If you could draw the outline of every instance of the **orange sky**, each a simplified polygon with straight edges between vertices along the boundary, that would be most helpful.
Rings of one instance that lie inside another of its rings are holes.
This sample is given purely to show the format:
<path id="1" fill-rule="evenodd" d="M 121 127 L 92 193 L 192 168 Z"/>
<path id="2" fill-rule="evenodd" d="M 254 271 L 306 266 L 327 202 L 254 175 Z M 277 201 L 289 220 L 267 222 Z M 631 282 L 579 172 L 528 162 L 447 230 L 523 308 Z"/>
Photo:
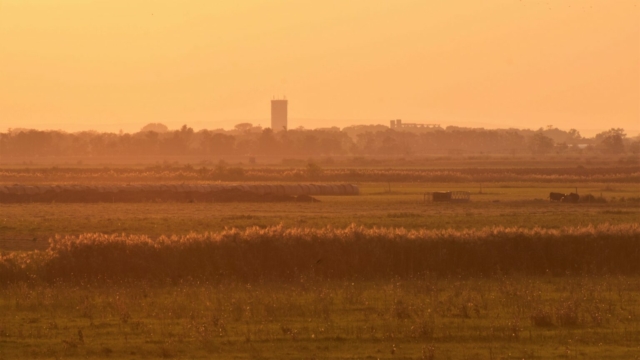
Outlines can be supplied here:
<path id="1" fill-rule="evenodd" d="M 174 129 L 185 123 L 195 128 L 229 128 L 242 121 L 269 126 L 269 100 L 275 95 L 289 98 L 290 127 L 344 126 L 365 123 L 388 124 L 389 119 L 467 126 L 537 128 L 551 124 L 565 129 L 578 128 L 585 136 L 610 127 L 624 127 L 631 135 L 640 131 L 640 1 L 634 0 L 486 0 L 325 0 L 321 1 L 293 0 L 0 0 L 0 131 L 17 127 L 48 129 L 134 131 L 151 122 L 162 122 Z"/>

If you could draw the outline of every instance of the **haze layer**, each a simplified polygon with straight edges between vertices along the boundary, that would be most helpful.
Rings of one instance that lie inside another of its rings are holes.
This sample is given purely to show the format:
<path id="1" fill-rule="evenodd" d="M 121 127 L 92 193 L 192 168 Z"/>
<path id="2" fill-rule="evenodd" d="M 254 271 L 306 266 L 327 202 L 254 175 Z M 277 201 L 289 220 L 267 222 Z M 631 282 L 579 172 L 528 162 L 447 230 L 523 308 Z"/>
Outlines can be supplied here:
<path id="1" fill-rule="evenodd" d="M 531 1 L 496 0 L 490 1 L 378 1 L 362 0 L 292 1 L 272 0 L 232 1 L 155 1 L 0 0 L 0 126 L 64 129 L 137 130 L 147 122 L 163 122 L 173 128 L 185 123 L 198 128 L 228 128 L 243 120 L 268 126 L 269 100 L 275 95 L 290 98 L 290 125 L 310 127 L 372 123 L 388 124 L 388 119 L 448 124 L 532 128 L 548 125 L 581 129 L 584 134 L 614 126 L 632 130 L 640 128 L 640 59 L 639 2 L 631 0 Z"/>

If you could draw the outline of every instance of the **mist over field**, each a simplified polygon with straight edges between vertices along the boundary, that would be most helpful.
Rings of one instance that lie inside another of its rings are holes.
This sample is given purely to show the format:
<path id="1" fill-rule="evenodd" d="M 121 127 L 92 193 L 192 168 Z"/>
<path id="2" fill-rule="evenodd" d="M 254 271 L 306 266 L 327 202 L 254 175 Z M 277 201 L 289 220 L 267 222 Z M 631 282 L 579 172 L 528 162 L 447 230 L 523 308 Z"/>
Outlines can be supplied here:
<path id="1" fill-rule="evenodd" d="M 300 128 L 283 131 L 276 131 L 247 123 L 237 124 L 233 130 L 226 131 L 222 129 L 196 131 L 184 124 L 179 130 L 169 130 L 165 124 L 151 123 L 134 133 L 118 133 L 43 131 L 24 129 L 12 129 L 6 133 L 0 133 L 0 162 L 43 161 L 48 163 L 65 162 L 74 157 L 79 161 L 88 161 L 96 163 L 132 162 L 151 163 L 171 158 L 185 162 L 196 161 L 206 164 L 214 159 L 254 163 L 258 160 L 271 163 L 288 159 L 323 158 L 327 159 L 334 158 L 375 157 L 380 158 L 397 157 L 429 157 L 446 155 L 458 157 L 484 155 L 488 156 L 537 157 L 543 162 L 551 157 L 610 157 L 630 155 L 629 164 L 634 164 L 634 155 L 640 154 L 640 137 L 629 137 L 623 128 L 612 128 L 597 134 L 593 137 L 583 137 L 577 129 L 563 130 L 550 126 L 536 130 L 507 129 L 493 130 L 449 126 L 444 128 L 438 126 L 397 128 L 378 125 L 364 125 L 339 128 L 306 129 Z"/>

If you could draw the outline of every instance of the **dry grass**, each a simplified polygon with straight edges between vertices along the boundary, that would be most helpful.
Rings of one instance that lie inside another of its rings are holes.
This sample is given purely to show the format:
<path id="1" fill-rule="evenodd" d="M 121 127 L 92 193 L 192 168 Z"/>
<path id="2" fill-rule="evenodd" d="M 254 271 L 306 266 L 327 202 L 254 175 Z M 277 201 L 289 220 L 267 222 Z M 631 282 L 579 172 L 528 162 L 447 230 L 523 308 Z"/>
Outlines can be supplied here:
<path id="1" fill-rule="evenodd" d="M 537 228 L 532 229 L 495 227 L 478 230 L 409 230 L 393 228 L 366 228 L 353 225 L 345 229 L 286 228 L 282 225 L 266 228 L 230 229 L 217 233 L 193 234 L 152 239 L 143 235 L 119 235 L 87 234 L 79 236 L 58 236 L 51 240 L 49 248 L 44 252 L 13 253 L 0 257 L 0 282 L 34 279 L 46 280 L 113 279 L 235 279 L 241 281 L 256 281 L 269 280 L 288 281 L 304 277 L 324 279 L 365 279 L 412 278 L 429 274 L 490 276 L 500 274 L 562 275 L 567 274 L 640 274 L 640 224 L 606 225 L 562 228 L 558 230 Z"/>
<path id="2" fill-rule="evenodd" d="M 640 323 L 636 315 L 640 309 L 638 277 L 502 277 L 465 279 L 431 276 L 417 280 L 355 281 L 314 281 L 304 277 L 290 283 L 272 282 L 245 284 L 233 282 L 180 281 L 167 284 L 107 281 L 81 285 L 64 283 L 44 284 L 21 283 L 0 287 L 0 358 L 176 358 L 180 359 L 241 358 L 308 358 L 495 359 L 579 358 L 584 359 L 634 359 L 640 339 Z M 540 309 L 548 309 L 550 322 L 541 324 L 534 321 Z"/>

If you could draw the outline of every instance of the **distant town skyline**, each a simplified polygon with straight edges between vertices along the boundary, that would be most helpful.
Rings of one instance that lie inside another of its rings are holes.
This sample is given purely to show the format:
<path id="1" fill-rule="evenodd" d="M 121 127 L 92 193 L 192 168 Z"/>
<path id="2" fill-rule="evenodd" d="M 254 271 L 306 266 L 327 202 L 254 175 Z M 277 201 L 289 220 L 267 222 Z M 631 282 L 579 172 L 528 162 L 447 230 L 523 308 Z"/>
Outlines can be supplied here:
<path id="1" fill-rule="evenodd" d="M 470 127 L 535 129 L 552 125 L 562 129 L 576 128 L 586 137 L 613 127 L 625 128 L 630 136 L 640 132 L 640 9 L 638 0 L 601 1 L 593 0 L 556 2 L 496 0 L 488 1 L 457 0 L 442 2 L 401 0 L 304 2 L 291 0 L 191 1 L 187 2 L 114 0 L 106 2 L 3 0 L 0 7 L 0 130 L 19 128 L 137 132 L 146 123 L 159 122 L 176 129 L 184 123 L 198 129 L 230 128 L 243 121 L 268 127 L 271 98 L 286 95 L 289 100 L 289 128 L 309 128 L 371 124 L 389 125 L 391 119 Z"/>
<path id="2" fill-rule="evenodd" d="M 333 120 L 321 119 L 303 119 L 289 118 L 289 130 L 294 130 L 300 127 L 307 129 L 315 129 L 337 127 L 341 129 L 351 126 L 366 125 L 379 125 L 389 127 L 390 118 L 385 120 L 379 119 L 370 120 L 364 119 L 337 119 Z M 264 128 L 270 128 L 270 118 L 261 119 L 238 119 L 223 121 L 191 121 L 156 122 L 167 126 L 170 131 L 180 129 L 184 124 L 196 131 L 207 129 L 212 130 L 220 129 L 229 130 L 233 129 L 235 125 L 242 123 L 250 123 L 255 126 L 260 126 Z M 157 123 L 154 121 L 137 123 L 114 123 L 102 124 L 104 127 L 84 127 L 80 124 L 68 124 L 68 126 L 52 127 L 40 127 L 10 126 L 4 129 L 0 129 L 0 132 L 5 132 L 9 129 L 26 128 L 40 130 L 60 130 L 70 132 L 95 131 L 116 133 L 121 130 L 127 133 L 139 132 L 141 128 L 150 123 Z M 573 128 L 558 126 L 551 124 L 536 127 L 516 126 L 505 124 L 499 124 L 487 122 L 462 122 L 446 123 L 440 122 L 442 128 L 453 126 L 472 128 L 499 129 L 506 129 L 511 128 L 536 130 L 552 126 L 566 131 Z M 612 128 L 622 128 L 614 123 L 604 128 L 575 128 L 584 137 L 592 137 L 599 133 L 606 131 Z M 640 136 L 640 128 L 623 128 L 628 136 Z M 402 119 L 406 122 L 421 122 L 426 123 L 431 121 L 420 119 L 413 120 L 409 119 Z M 300 125 L 302 123 L 308 126 Z"/>

